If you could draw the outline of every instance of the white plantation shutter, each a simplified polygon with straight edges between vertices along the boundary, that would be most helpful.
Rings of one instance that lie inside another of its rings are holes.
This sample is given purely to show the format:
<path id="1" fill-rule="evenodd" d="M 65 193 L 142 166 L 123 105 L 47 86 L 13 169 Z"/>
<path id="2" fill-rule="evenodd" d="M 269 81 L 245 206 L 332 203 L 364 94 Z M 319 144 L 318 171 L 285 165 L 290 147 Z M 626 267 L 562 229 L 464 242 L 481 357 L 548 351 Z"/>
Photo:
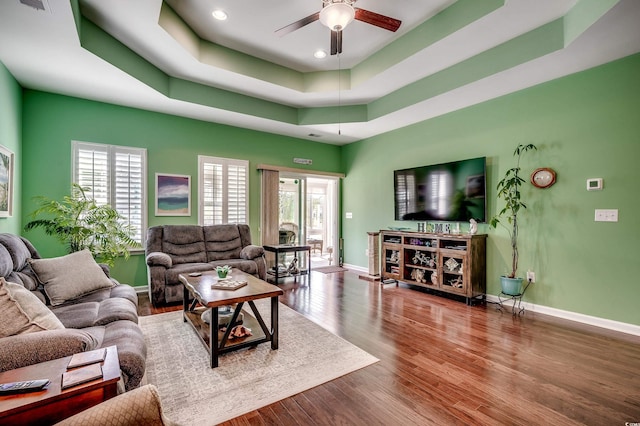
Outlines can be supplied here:
<path id="1" fill-rule="evenodd" d="M 144 170 L 143 154 L 139 152 L 141 150 L 129 150 L 120 148 L 115 150 L 114 154 L 115 156 L 114 190 L 112 199 L 116 209 L 119 213 L 127 219 L 129 224 L 135 229 L 134 240 L 142 244 L 144 241 L 142 237 L 145 226 L 143 207 L 146 199 L 144 192 L 145 184 L 143 180 L 145 175 Z"/>
<path id="2" fill-rule="evenodd" d="M 146 149 L 80 142 L 72 142 L 74 177 L 74 182 L 82 186 L 92 188 L 86 195 L 90 198 L 95 199 L 98 204 L 109 204 L 117 210 L 135 230 L 134 239 L 141 244 L 145 242 L 146 224 Z"/>
<path id="3" fill-rule="evenodd" d="M 199 156 L 199 224 L 206 225 L 229 223 L 248 223 L 248 161 L 204 156 Z"/>
<path id="4" fill-rule="evenodd" d="M 98 147 L 98 149 L 92 149 L 80 146 L 75 151 L 76 157 L 75 166 L 75 175 L 74 182 L 84 188 L 87 187 L 92 189 L 86 193 L 88 198 L 94 199 L 99 204 L 107 204 L 109 200 L 109 176 L 108 151 L 106 147 Z"/>
<path id="5" fill-rule="evenodd" d="M 228 207 L 227 212 L 227 223 L 247 223 L 247 208 L 246 210 L 248 193 L 247 186 L 247 171 L 248 167 L 235 164 L 229 164 L 227 171 L 228 180 L 227 185 L 228 194 L 227 203 Z"/>

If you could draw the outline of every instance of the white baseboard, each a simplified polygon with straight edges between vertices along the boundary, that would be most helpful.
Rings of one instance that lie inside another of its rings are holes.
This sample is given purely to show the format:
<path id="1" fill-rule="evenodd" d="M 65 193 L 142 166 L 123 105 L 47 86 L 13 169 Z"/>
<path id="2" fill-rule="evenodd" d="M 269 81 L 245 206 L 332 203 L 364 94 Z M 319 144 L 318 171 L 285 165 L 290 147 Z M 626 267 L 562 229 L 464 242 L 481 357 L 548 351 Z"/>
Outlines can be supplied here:
<path id="1" fill-rule="evenodd" d="M 523 301 L 522 305 L 526 310 L 582 323 L 619 332 L 640 336 L 640 326 L 636 325 L 612 320 L 554 308 L 542 305 L 539 305 Z M 487 300 L 493 302 L 498 302 L 498 297 L 494 295 L 487 295 Z M 508 301 L 507 306 L 513 303 Z"/>
<path id="2" fill-rule="evenodd" d="M 148 285 L 143 285 L 145 286 L 137 286 L 133 287 L 137 294 L 144 294 L 148 293 Z"/>
<path id="3" fill-rule="evenodd" d="M 633 335 L 640 336 L 640 326 L 636 325 L 612 320 L 554 308 L 542 305 L 538 305 L 523 301 L 522 305 L 526 310 L 565 319 L 602 328 Z M 367 268 L 364 268 L 356 265 L 344 264 L 343 266 L 348 269 L 361 272 L 368 272 Z M 487 300 L 493 302 L 498 302 L 498 296 L 487 294 Z"/>
<path id="4" fill-rule="evenodd" d="M 360 266 L 348 264 L 342 264 L 343 267 L 353 271 L 360 272 L 368 272 L 368 268 L 365 268 Z"/>

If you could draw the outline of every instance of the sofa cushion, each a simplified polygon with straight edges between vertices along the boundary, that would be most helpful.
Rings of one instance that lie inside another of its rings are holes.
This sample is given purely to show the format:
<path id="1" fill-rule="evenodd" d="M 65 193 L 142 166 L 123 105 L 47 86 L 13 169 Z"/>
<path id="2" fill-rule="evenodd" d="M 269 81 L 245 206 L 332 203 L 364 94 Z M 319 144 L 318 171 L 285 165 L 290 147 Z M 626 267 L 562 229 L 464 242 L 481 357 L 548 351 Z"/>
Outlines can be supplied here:
<path id="1" fill-rule="evenodd" d="M 171 226 L 164 226 L 163 231 L 162 251 L 170 256 L 173 265 L 185 263 L 206 262 L 205 248 L 202 227 L 195 225 L 173 225 Z"/>
<path id="2" fill-rule="evenodd" d="M 53 312 L 64 325 L 69 328 L 84 328 L 94 326 L 103 325 L 120 320 L 128 320 L 137 323 L 138 319 L 136 306 L 128 300 L 120 298 L 112 298 L 97 302 L 86 302 L 69 305 L 57 306 L 52 308 Z"/>
<path id="3" fill-rule="evenodd" d="M 134 306 L 138 307 L 138 298 L 135 289 L 131 286 L 127 284 L 118 284 L 113 287 L 98 290 L 88 294 L 83 295 L 79 299 L 71 300 L 59 305 L 56 305 L 55 308 L 70 305 L 87 302 L 100 302 L 112 298 L 120 298 L 129 300 Z"/>
<path id="4" fill-rule="evenodd" d="M 3 319 L 0 323 L 0 337 L 5 337 L 20 334 L 47 330 L 64 329 L 65 327 L 51 311 L 36 296 L 19 284 L 11 283 L 7 283 L 3 277 L 0 277 L 0 312 L 2 312 Z"/>
<path id="5" fill-rule="evenodd" d="M 0 371 L 5 371 L 64 357 L 80 352 L 92 350 L 99 347 L 99 342 L 85 330 L 67 329 L 50 330 L 4 337 L 0 346 Z"/>
<path id="6" fill-rule="evenodd" d="M 191 263 L 185 264 L 175 265 L 173 268 L 166 270 L 166 281 L 168 286 L 173 284 L 177 285 L 180 284 L 179 277 L 177 277 L 181 274 L 187 274 L 193 272 L 202 272 L 212 270 L 215 268 L 209 263 Z"/>
<path id="7" fill-rule="evenodd" d="M 28 261 L 33 257 L 36 252 L 34 247 L 25 239 L 19 236 L 12 234 L 4 233 L 0 235 L 0 244 L 6 248 L 11 257 L 14 271 L 19 271 L 28 266 Z"/>
<path id="8" fill-rule="evenodd" d="M 47 259 L 31 259 L 31 266 L 39 280 L 44 286 L 44 290 L 50 300 L 51 305 L 55 306 L 84 295 L 101 289 L 113 287 L 114 283 L 107 277 L 102 269 L 94 260 L 89 250 L 85 249 L 65 256 Z"/>
<path id="9" fill-rule="evenodd" d="M 1 233 L 0 236 L 0 276 L 3 276 L 9 282 L 20 284 L 29 290 L 37 290 L 38 283 L 27 261 L 33 257 L 40 258 L 32 245 L 22 238 L 12 234 Z"/>
<path id="10" fill-rule="evenodd" d="M 13 261 L 9 252 L 4 245 L 0 245 L 0 276 L 5 277 L 9 276 L 13 271 Z"/>
<path id="11" fill-rule="evenodd" d="M 237 225 L 231 224 L 226 224 L 222 225 L 203 226 L 207 260 L 209 262 L 213 261 L 231 259 L 236 259 L 240 258 L 240 253 L 242 249 L 242 243 L 239 231 Z"/>
<path id="12" fill-rule="evenodd" d="M 217 266 L 221 266 L 228 265 L 235 269 L 237 269 L 248 274 L 255 275 L 258 273 L 257 265 L 255 261 L 251 260 L 233 259 L 223 260 L 210 262 L 210 264 L 213 269 Z M 231 275 L 233 276 L 233 269 Z"/>

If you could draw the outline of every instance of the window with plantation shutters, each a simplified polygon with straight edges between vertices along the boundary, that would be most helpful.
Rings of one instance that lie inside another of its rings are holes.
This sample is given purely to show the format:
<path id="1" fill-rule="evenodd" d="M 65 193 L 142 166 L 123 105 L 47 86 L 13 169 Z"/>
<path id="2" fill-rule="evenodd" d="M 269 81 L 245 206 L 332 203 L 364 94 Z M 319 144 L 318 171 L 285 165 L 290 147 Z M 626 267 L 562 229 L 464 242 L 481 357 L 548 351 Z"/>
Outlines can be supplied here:
<path id="1" fill-rule="evenodd" d="M 146 149 L 72 141 L 73 161 L 73 181 L 81 186 L 91 188 L 86 194 L 100 204 L 108 204 L 115 208 L 135 230 L 134 239 L 144 246 L 146 230 Z"/>
<path id="2" fill-rule="evenodd" d="M 204 156 L 199 156 L 199 224 L 204 225 L 231 223 L 248 223 L 248 173 L 249 161 L 241 160 Z"/>

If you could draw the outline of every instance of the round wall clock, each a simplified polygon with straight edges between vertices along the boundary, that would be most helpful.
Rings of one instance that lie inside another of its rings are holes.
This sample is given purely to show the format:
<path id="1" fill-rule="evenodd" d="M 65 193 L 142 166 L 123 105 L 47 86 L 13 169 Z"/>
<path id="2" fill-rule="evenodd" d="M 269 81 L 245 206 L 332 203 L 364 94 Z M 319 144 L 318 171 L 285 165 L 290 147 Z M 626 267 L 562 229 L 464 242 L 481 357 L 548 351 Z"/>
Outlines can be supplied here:
<path id="1" fill-rule="evenodd" d="M 537 168 L 531 175 L 531 182 L 535 187 L 542 188 L 547 188 L 551 186 L 555 183 L 556 179 L 556 174 L 554 170 L 550 168 Z"/>

